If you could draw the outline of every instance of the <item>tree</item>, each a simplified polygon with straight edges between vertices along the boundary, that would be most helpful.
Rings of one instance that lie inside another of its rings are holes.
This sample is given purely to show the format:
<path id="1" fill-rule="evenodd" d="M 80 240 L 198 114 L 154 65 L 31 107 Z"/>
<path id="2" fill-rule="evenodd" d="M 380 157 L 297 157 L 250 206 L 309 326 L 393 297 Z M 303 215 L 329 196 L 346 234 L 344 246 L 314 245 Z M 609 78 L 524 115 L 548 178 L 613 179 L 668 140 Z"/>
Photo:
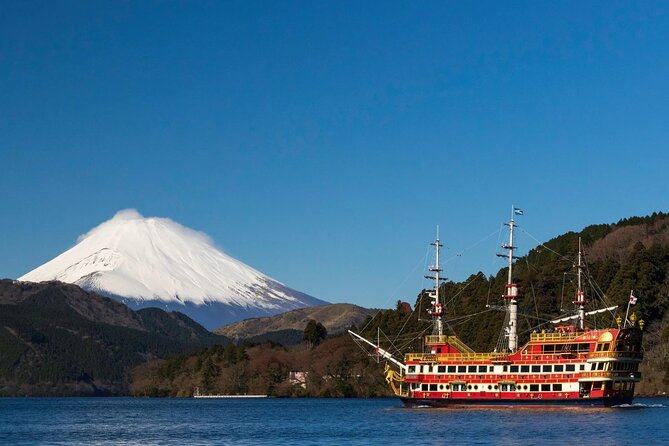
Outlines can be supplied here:
<path id="1" fill-rule="evenodd" d="M 321 323 L 314 320 L 309 320 L 305 328 L 303 338 L 309 345 L 311 349 L 327 337 L 327 330 Z"/>

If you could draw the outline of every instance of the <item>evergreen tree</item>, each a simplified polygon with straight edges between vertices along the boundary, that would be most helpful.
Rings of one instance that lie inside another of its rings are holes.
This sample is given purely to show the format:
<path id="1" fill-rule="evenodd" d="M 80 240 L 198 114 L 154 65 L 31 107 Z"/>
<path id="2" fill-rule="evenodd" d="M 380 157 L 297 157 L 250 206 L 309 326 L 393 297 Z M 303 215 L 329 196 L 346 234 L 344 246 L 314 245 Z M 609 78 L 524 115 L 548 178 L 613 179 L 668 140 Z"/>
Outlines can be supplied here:
<path id="1" fill-rule="evenodd" d="M 309 345 L 311 349 L 312 348 L 319 344 L 323 340 L 327 337 L 327 330 L 321 323 L 314 320 L 309 320 L 305 328 L 303 338 Z"/>

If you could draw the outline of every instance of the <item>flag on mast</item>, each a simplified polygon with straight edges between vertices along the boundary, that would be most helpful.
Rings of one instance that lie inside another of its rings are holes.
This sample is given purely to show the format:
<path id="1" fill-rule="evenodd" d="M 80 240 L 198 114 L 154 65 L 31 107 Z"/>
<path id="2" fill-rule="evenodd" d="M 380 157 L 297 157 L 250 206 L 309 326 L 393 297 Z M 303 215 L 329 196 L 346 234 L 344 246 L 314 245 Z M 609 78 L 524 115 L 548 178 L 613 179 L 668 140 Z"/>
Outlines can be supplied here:
<path id="1" fill-rule="evenodd" d="M 638 299 L 633 294 L 633 292 L 631 292 L 630 295 L 629 302 L 631 305 L 635 305 L 636 304 Z"/>
<path id="2" fill-rule="evenodd" d="M 522 209 L 518 208 L 515 208 L 514 206 L 514 214 L 519 215 L 524 215 L 524 213 Z"/>

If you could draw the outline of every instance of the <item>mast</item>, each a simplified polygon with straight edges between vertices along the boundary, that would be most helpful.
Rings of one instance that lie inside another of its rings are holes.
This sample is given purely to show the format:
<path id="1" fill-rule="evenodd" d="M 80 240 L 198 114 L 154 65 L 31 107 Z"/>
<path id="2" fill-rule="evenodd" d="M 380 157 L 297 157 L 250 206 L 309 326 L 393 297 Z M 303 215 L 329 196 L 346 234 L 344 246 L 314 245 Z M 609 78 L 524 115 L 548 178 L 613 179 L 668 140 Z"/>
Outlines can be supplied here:
<path id="1" fill-rule="evenodd" d="M 575 298 L 573 304 L 577 306 L 578 310 L 578 326 L 580 330 L 584 330 L 584 325 L 585 311 L 584 306 L 586 302 L 585 295 L 582 289 L 582 271 L 584 267 L 582 260 L 581 238 L 579 236 L 578 264 L 574 266 L 577 270 L 577 290 Z"/>
<path id="2" fill-rule="evenodd" d="M 434 276 L 425 276 L 426 278 L 435 280 L 435 291 L 429 294 L 433 299 L 431 303 L 433 304 L 433 309 L 429 312 L 434 316 L 435 322 L 433 333 L 439 336 L 443 336 L 442 305 L 439 292 L 440 281 L 444 279 L 439 277 L 439 273 L 443 270 L 440 267 L 440 247 L 444 246 L 440 243 L 438 226 L 437 228 L 437 237 L 435 243 L 430 244 L 436 248 L 436 259 L 435 266 L 429 268 L 429 271 L 434 273 Z"/>
<path id="3" fill-rule="evenodd" d="M 514 352 L 517 348 L 518 344 L 517 325 L 517 304 L 518 290 L 517 286 L 513 281 L 513 260 L 517 257 L 512 254 L 516 248 L 513 244 L 513 239 L 515 224 L 514 215 L 522 215 L 523 211 L 512 206 L 511 218 L 507 226 L 509 226 L 509 243 L 506 245 L 502 245 L 502 248 L 508 250 L 508 255 L 498 254 L 498 256 L 507 257 L 508 263 L 508 277 L 506 287 L 506 294 L 502 296 L 507 302 L 507 311 L 509 315 L 509 321 L 506 330 L 508 338 L 508 347 L 510 352 Z"/>

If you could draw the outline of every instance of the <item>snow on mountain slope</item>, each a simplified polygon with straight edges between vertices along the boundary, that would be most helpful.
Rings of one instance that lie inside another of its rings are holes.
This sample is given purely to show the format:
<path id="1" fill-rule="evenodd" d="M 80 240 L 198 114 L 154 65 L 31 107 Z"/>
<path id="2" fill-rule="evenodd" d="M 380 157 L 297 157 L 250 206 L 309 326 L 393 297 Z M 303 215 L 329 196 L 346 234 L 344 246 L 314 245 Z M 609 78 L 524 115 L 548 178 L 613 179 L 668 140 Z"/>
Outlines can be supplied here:
<path id="1" fill-rule="evenodd" d="M 167 218 L 145 218 L 134 210 L 125 210 L 80 237 L 74 247 L 17 280 L 37 282 L 55 280 L 76 284 L 85 289 L 120 299 L 134 307 L 161 306 L 189 313 L 188 309 L 194 309 L 196 314 L 206 314 L 207 309 L 229 310 L 214 325 L 260 314 L 275 314 L 292 309 L 326 303 L 288 287 L 222 252 L 205 234 L 189 229 Z"/>

